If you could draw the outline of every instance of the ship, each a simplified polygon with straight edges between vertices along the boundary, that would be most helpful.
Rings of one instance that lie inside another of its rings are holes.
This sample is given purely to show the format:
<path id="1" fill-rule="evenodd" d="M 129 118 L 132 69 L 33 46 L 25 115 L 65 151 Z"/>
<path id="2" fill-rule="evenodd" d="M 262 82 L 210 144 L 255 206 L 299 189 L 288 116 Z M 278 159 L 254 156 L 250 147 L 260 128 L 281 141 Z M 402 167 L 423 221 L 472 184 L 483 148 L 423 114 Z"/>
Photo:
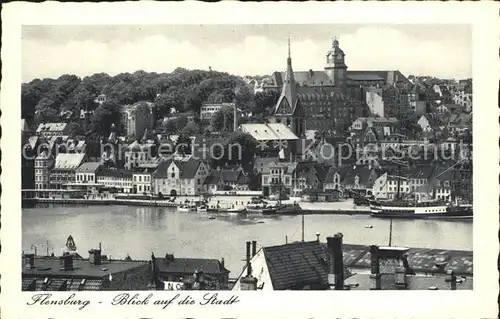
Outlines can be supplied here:
<path id="1" fill-rule="evenodd" d="M 370 207 L 371 213 L 373 217 L 422 219 L 471 219 L 473 216 L 473 212 L 472 205 L 468 204 L 449 203 L 436 201 L 422 202 L 417 202 L 413 203 L 409 201 L 384 201 L 370 200 Z"/>
<path id="2" fill-rule="evenodd" d="M 397 176 L 397 194 L 395 200 L 379 200 L 372 197 L 367 199 L 370 207 L 372 217 L 391 218 L 422 219 L 473 219 L 473 209 L 472 204 L 460 203 L 459 204 L 455 196 L 455 202 L 449 202 L 438 200 L 417 201 L 416 199 L 401 198 L 400 193 L 400 180 L 405 177 Z M 398 166 L 398 172 L 400 173 L 400 166 L 406 165 L 399 162 L 394 161 Z M 440 175 L 453 168 L 456 165 L 453 165 L 440 174 Z"/>

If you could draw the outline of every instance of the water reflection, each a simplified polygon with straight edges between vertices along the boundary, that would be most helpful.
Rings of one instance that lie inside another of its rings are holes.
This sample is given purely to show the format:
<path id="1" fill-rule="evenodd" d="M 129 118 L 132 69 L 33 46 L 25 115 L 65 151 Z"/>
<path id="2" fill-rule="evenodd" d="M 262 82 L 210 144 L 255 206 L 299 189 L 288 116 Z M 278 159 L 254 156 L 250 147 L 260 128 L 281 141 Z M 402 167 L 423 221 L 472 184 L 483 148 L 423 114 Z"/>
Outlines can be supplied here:
<path id="1" fill-rule="evenodd" d="M 240 271 L 245 253 L 245 241 L 258 240 L 258 246 L 277 245 L 300 240 L 302 236 L 302 216 L 263 216 L 248 214 L 219 214 L 178 212 L 174 209 L 168 208 L 113 206 L 51 206 L 23 209 L 22 221 L 23 241 L 23 249 L 29 252 L 31 244 L 39 246 L 45 244 L 48 239 L 56 253 L 60 253 L 66 241 L 67 236 L 71 234 L 74 238 L 79 252 L 85 255 L 88 250 L 97 246 L 101 242 L 105 253 L 120 258 L 124 258 L 128 252 L 132 258 L 148 259 L 152 251 L 158 254 L 173 253 L 177 256 L 207 258 L 224 258 L 229 269 L 235 272 Z M 404 220 L 393 220 L 393 244 L 412 247 L 472 250 L 472 223 L 465 221 L 454 222 L 446 221 Z M 306 241 L 316 239 L 316 233 L 320 233 L 323 241 L 326 236 L 339 232 L 344 233 L 344 242 L 350 244 L 371 244 L 388 245 L 390 220 L 373 218 L 369 216 L 323 215 L 305 215 L 304 220 L 304 236 Z"/>

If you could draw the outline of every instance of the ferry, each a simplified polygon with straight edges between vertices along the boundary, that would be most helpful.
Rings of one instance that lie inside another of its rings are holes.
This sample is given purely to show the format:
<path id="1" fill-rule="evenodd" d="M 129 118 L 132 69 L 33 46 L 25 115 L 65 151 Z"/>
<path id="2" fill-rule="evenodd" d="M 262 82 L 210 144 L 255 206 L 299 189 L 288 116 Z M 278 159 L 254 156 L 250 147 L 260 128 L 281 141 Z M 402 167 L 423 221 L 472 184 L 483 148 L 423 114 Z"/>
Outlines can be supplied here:
<path id="1" fill-rule="evenodd" d="M 277 206 L 272 205 L 265 203 L 267 204 L 250 204 L 246 206 L 246 211 L 249 213 L 258 214 L 262 214 L 267 215 L 276 213 L 276 212 L 278 208 Z"/>
<path id="2" fill-rule="evenodd" d="M 371 200 L 370 205 L 371 215 L 375 217 L 388 218 L 426 219 L 472 219 L 473 215 L 472 205 L 468 204 L 448 203 L 435 201 L 419 202 L 413 203 L 409 201 L 383 201 Z"/>

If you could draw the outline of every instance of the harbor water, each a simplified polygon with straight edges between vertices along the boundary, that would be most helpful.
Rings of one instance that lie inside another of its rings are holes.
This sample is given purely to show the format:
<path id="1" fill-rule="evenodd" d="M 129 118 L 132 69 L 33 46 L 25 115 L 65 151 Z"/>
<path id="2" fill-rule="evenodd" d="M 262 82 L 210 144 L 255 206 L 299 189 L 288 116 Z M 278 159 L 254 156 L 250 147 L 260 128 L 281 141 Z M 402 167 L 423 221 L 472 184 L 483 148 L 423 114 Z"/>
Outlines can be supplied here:
<path id="1" fill-rule="evenodd" d="M 180 257 L 224 259 L 226 267 L 231 271 L 230 277 L 238 277 L 244 264 L 246 241 L 257 240 L 258 247 L 283 244 L 287 242 L 301 241 L 302 235 L 302 216 L 292 216 L 224 215 L 215 214 L 179 212 L 174 208 L 117 206 L 74 206 L 38 205 L 34 207 L 22 209 L 22 247 L 25 252 L 34 252 L 32 245 L 36 246 L 39 255 L 46 254 L 47 250 L 51 253 L 60 254 L 64 248 L 67 236 L 72 235 L 76 243 L 78 253 L 86 258 L 89 249 L 96 248 L 102 243 L 103 253 L 114 259 L 123 259 L 129 254 L 133 259 L 149 260 L 152 252 L 157 256 L 163 256 L 167 253 Z M 472 250 L 472 221 L 416 220 L 393 220 L 392 245 L 411 247 L 462 250 Z M 316 239 L 316 233 L 320 233 L 321 240 L 325 241 L 326 236 L 339 232 L 344 233 L 344 242 L 348 244 L 381 245 L 388 245 L 390 224 L 389 220 L 373 218 L 367 215 L 347 215 L 309 215 L 304 217 L 304 239 L 308 241 Z"/>

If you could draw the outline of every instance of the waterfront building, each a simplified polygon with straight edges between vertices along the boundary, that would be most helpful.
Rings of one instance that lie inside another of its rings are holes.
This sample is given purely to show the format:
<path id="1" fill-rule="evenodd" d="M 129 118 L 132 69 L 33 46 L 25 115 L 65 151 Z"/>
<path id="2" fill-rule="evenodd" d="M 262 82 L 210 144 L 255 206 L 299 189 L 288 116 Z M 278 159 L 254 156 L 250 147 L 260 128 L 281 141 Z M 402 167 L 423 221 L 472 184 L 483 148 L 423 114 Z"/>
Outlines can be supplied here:
<path id="1" fill-rule="evenodd" d="M 370 195 L 372 192 L 372 186 L 378 177 L 379 173 L 372 165 L 356 165 L 351 167 L 345 167 L 339 168 L 331 167 L 328 172 L 324 184 L 324 191 L 333 190 L 337 190 L 340 192 L 339 196 L 350 196 L 352 193 L 357 194 Z"/>
<path id="2" fill-rule="evenodd" d="M 204 276 L 198 281 L 205 284 L 205 290 L 224 290 L 228 288 L 229 275 L 230 271 L 225 268 L 224 259 L 219 260 L 215 259 L 197 258 L 188 258 L 176 257 L 172 254 L 167 254 L 163 257 L 157 257 L 153 254 L 151 257 L 154 277 L 157 278 L 159 289 L 168 290 L 181 290 L 186 289 L 184 285 L 189 284 L 189 279 L 196 275 Z"/>
<path id="3" fill-rule="evenodd" d="M 47 138 L 61 136 L 68 136 L 72 125 L 68 123 L 60 122 L 62 123 L 43 123 L 39 125 L 36 131 L 36 135 Z"/>
<path id="4" fill-rule="evenodd" d="M 311 161 L 291 162 L 284 162 L 276 161 L 268 164 L 268 170 L 261 172 L 263 196 L 267 196 L 273 194 L 277 194 L 298 195 L 306 189 L 313 190 L 322 190 L 322 184 L 326 176 L 328 169 L 325 165 Z"/>
<path id="5" fill-rule="evenodd" d="M 50 152 L 44 149 L 35 159 L 35 189 L 49 189 L 50 175 L 50 171 L 54 164 L 54 159 Z"/>
<path id="6" fill-rule="evenodd" d="M 82 183 L 80 184 L 89 183 L 96 183 L 97 181 L 96 175 L 100 170 L 102 168 L 102 164 L 99 162 L 86 162 L 79 166 L 76 170 L 76 183 Z"/>
<path id="7" fill-rule="evenodd" d="M 208 164 L 203 161 L 187 156 L 188 157 L 169 159 L 159 164 L 153 175 L 153 192 L 158 195 L 161 194 L 171 196 L 198 195 L 205 192 L 206 188 L 204 185 L 205 178 L 209 175 L 210 170 Z"/>
<path id="8" fill-rule="evenodd" d="M 245 191 L 249 190 L 248 188 L 247 177 L 244 172 L 242 168 L 224 169 L 219 168 L 215 170 L 212 170 L 205 180 L 204 184 L 207 190 L 210 194 L 214 194 L 218 191 L 225 191 L 230 190 Z"/>
<path id="9" fill-rule="evenodd" d="M 94 249 L 89 251 L 89 256 L 86 260 L 72 254 L 64 254 L 58 257 L 54 256 L 36 256 L 33 254 L 24 254 L 22 258 L 23 265 L 22 276 L 22 291 L 107 291 L 130 290 L 150 290 L 152 280 L 151 267 L 148 261 L 138 261 L 109 259 L 105 256 L 101 255 L 101 250 Z"/>
<path id="10" fill-rule="evenodd" d="M 372 192 L 373 196 L 378 199 L 397 199 L 397 196 L 404 197 L 410 194 L 410 183 L 408 178 L 400 176 L 392 175 L 387 174 L 389 173 L 385 173 L 378 177 L 375 181 L 373 185 Z M 399 185 L 399 191 L 397 190 Z"/>
<path id="11" fill-rule="evenodd" d="M 103 185 L 107 188 L 115 189 L 119 193 L 133 193 L 133 172 L 129 170 L 118 169 L 106 168 L 102 168 L 97 174 L 97 183 Z"/>
<path id="12" fill-rule="evenodd" d="M 121 107 L 120 112 L 120 131 L 124 136 L 131 137 L 137 139 L 141 138 L 146 130 L 150 130 L 154 127 L 155 121 L 155 107 L 153 103 L 144 101 L 129 105 L 125 105 Z"/>
<path id="13" fill-rule="evenodd" d="M 155 168 L 139 168 L 134 171 L 132 175 L 133 185 L 133 193 L 140 194 L 151 194 L 153 191 L 153 180 L 152 173 Z"/>
<path id="14" fill-rule="evenodd" d="M 54 168 L 50 172 L 50 188 L 57 189 L 62 189 L 65 184 L 71 183 L 75 183 L 76 177 L 76 171 L 78 168 L 84 161 L 86 157 L 86 154 L 78 153 L 70 154 L 72 153 L 61 153 L 56 156 Z"/>

